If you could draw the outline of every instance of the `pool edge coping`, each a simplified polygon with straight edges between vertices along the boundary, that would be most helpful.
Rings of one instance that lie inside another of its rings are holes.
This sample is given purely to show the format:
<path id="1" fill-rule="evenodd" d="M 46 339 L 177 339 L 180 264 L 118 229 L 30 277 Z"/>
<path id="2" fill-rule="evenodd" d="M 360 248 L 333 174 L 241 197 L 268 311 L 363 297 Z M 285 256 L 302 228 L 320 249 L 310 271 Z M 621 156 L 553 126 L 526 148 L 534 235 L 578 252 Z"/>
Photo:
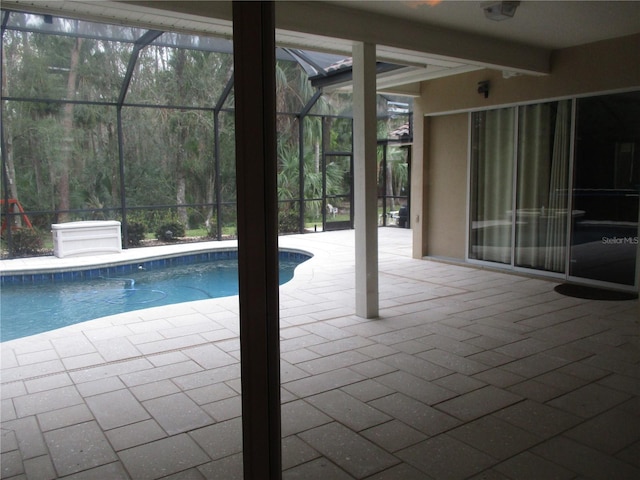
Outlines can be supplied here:
<path id="1" fill-rule="evenodd" d="M 96 256 L 86 256 L 59 258 L 50 256 L 44 257 L 34 257 L 22 259 L 3 260 L 0 264 L 0 285 L 10 285 L 16 282 L 7 282 L 6 278 L 13 277 L 36 275 L 53 275 L 58 273 L 83 272 L 99 269 L 116 268 L 144 262 L 155 261 L 216 252 L 237 252 L 238 248 L 237 241 L 229 241 L 229 244 L 222 245 L 218 242 L 205 242 L 154 247 L 145 247 L 141 249 L 136 249 L 126 258 L 122 258 L 121 253 Z M 278 252 L 295 253 L 312 258 L 316 255 L 310 251 L 299 248 L 278 246 Z M 16 267 L 7 269 L 6 265 L 10 262 L 16 262 Z M 163 249 L 150 252 L 146 249 Z M 25 265 L 25 263 L 33 263 L 33 266 Z"/>

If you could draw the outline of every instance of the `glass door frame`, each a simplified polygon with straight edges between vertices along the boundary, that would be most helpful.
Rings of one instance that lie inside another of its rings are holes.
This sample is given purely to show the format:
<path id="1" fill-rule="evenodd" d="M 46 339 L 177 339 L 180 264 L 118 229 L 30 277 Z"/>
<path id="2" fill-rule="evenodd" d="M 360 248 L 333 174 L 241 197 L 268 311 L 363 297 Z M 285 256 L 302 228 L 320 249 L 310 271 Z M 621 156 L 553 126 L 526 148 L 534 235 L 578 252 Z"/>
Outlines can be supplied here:
<path id="1" fill-rule="evenodd" d="M 472 142 L 473 118 L 475 111 L 468 114 L 468 133 L 467 184 L 467 211 L 465 257 L 466 262 L 499 270 L 503 270 L 560 280 L 592 286 L 610 288 L 623 291 L 638 292 L 639 285 L 640 259 L 640 250 L 636 254 L 635 279 L 634 285 L 629 285 L 598 280 L 575 276 L 570 274 L 573 232 L 574 194 L 576 161 L 577 109 L 578 96 L 566 97 L 568 98 L 531 102 L 514 105 L 492 107 L 486 110 L 505 108 L 515 108 L 514 120 L 516 127 L 514 138 L 515 146 L 512 201 L 511 248 L 510 263 L 504 263 L 470 258 L 472 225 L 472 193 L 474 189 L 472 182 L 476 181 L 473 177 L 473 146 Z M 566 224 L 565 261 L 564 272 L 560 273 L 515 265 L 516 242 L 517 198 L 518 164 L 518 137 L 520 133 L 518 127 L 520 107 L 526 105 L 533 105 L 563 100 L 570 100 L 570 144 L 568 170 L 569 168 L 568 185 L 567 212 L 571 212 Z M 588 95 L 588 97 L 607 96 L 607 93 Z M 640 211 L 637 225 L 640 231 Z"/>
<path id="2" fill-rule="evenodd" d="M 639 293 L 640 285 L 640 247 L 638 247 L 638 237 L 640 234 L 640 203 L 638 206 L 638 221 L 636 227 L 636 235 L 635 239 L 636 251 L 634 278 L 634 285 L 605 281 L 571 274 L 571 268 L 573 241 L 575 233 L 573 226 L 573 220 L 569 222 L 568 228 L 565 278 L 568 282 L 575 283 L 597 287 L 609 288 L 617 290 Z M 569 207 L 572 214 L 575 208 L 574 195 L 574 190 L 576 186 L 575 178 L 578 166 L 576 165 L 578 125 L 579 120 L 578 115 L 578 102 L 582 99 L 601 97 L 608 97 L 626 93 L 633 93 L 638 92 L 637 89 L 625 92 L 614 92 L 580 96 L 572 98 L 572 136 L 570 165 L 569 190 Z"/>

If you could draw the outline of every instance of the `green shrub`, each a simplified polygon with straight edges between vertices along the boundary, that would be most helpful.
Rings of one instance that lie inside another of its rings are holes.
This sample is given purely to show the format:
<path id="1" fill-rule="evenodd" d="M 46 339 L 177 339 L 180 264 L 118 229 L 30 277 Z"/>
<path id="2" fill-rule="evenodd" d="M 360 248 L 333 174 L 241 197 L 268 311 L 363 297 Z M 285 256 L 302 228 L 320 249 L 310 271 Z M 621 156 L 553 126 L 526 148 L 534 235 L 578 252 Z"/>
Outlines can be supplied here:
<path id="1" fill-rule="evenodd" d="M 12 245 L 11 254 L 14 256 L 30 256 L 39 254 L 43 247 L 43 243 L 41 233 L 37 230 L 33 228 L 21 228 L 12 232 Z"/>
<path id="2" fill-rule="evenodd" d="M 280 212 L 278 221 L 280 222 L 278 227 L 279 233 L 297 233 L 299 230 L 299 218 L 297 213 L 292 211 L 286 212 Z"/>
<path id="3" fill-rule="evenodd" d="M 179 222 L 178 215 L 168 209 L 150 210 L 134 210 L 129 212 L 127 216 L 127 220 L 129 224 L 140 223 L 145 227 L 145 232 L 155 232 L 163 225 L 171 223 Z"/>
<path id="4" fill-rule="evenodd" d="M 213 216 L 206 224 L 207 232 L 207 236 L 211 238 L 216 238 L 217 236 L 217 217 Z"/>
<path id="5" fill-rule="evenodd" d="M 135 222 L 136 223 L 127 223 L 127 230 L 128 246 L 139 246 L 144 238 L 145 238 L 146 228 L 144 224 Z"/>
<path id="6" fill-rule="evenodd" d="M 157 239 L 161 241 L 168 241 L 166 242 L 174 241 L 181 237 L 185 237 L 185 227 L 178 222 L 172 222 L 168 223 L 165 223 L 159 226 L 156 230 L 155 234 Z"/>

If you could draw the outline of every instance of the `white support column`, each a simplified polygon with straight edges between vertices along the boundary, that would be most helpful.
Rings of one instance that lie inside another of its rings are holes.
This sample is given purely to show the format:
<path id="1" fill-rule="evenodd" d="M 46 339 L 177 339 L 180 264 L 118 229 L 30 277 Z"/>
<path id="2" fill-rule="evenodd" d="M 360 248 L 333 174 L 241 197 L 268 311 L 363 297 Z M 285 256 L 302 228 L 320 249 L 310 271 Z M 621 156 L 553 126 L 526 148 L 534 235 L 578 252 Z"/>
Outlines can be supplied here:
<path id="1" fill-rule="evenodd" d="M 355 43 L 353 47 L 353 114 L 354 122 L 353 131 L 354 153 L 354 209 L 355 217 L 356 315 L 365 318 L 376 318 L 379 312 L 378 267 L 378 229 L 376 172 L 377 168 L 377 124 L 376 101 L 376 57 L 375 44 Z"/>

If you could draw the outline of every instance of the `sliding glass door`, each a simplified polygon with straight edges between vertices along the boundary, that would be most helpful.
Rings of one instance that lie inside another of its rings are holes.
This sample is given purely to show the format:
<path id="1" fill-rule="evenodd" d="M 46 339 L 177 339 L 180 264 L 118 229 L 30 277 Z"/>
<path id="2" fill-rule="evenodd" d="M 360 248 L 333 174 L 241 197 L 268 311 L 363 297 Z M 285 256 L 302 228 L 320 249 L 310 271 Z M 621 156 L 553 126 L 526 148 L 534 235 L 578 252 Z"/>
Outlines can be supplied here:
<path id="1" fill-rule="evenodd" d="M 472 139 L 471 190 L 471 211 L 470 228 L 471 232 L 469 258 L 506 264 L 511 264 L 512 252 L 513 196 L 513 183 L 515 142 L 515 108 L 502 109 L 473 113 Z"/>
<path id="2" fill-rule="evenodd" d="M 471 184 L 471 229 L 469 258 L 561 273 L 565 271 L 570 137 L 570 101 L 566 101 L 473 113 Z"/>
<path id="3" fill-rule="evenodd" d="M 515 231 L 515 266 L 561 273 L 565 271 L 568 209 L 568 191 L 570 140 L 570 101 L 563 101 L 519 107 L 518 120 L 518 138 Z"/>
<path id="4" fill-rule="evenodd" d="M 630 286 L 636 285 L 640 178 L 640 92 L 576 99 L 575 127 L 572 123 L 572 100 L 566 100 L 473 113 L 471 128 L 470 211 L 469 259 L 503 264 L 512 268 L 543 271 L 591 283 L 607 283 Z"/>
<path id="5" fill-rule="evenodd" d="M 575 169 L 572 193 L 574 214 L 572 228 L 569 276 L 598 281 L 633 286 L 636 281 L 640 178 L 640 91 L 620 94 L 577 99 Z"/>

